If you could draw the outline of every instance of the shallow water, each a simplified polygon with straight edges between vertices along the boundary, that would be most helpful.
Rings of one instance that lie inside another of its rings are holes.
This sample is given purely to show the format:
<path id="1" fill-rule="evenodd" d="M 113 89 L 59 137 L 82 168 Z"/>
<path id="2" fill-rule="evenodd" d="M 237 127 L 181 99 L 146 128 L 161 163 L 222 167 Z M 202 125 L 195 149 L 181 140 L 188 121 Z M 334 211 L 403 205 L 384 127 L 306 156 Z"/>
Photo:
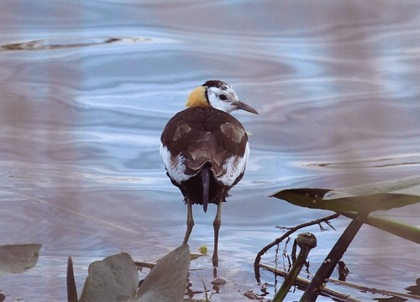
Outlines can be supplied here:
<path id="1" fill-rule="evenodd" d="M 160 134 L 169 117 L 182 109 L 188 92 L 208 79 L 222 79 L 233 85 L 239 96 L 259 111 L 259 116 L 241 112 L 234 113 L 250 133 L 251 156 L 245 177 L 231 192 L 232 196 L 224 207 L 220 243 L 220 273 L 228 282 L 211 301 L 242 301 L 244 290 L 261 291 L 255 283 L 252 265 L 257 251 L 283 233 L 275 225 L 291 226 L 330 214 L 296 207 L 267 196 L 281 189 L 296 187 L 334 188 L 417 175 L 420 167 L 420 108 L 419 95 L 420 31 L 419 2 L 407 1 L 397 4 L 393 1 L 348 1 L 315 3 L 311 1 L 256 2 L 240 1 L 225 2 L 187 1 L 172 3 L 153 1 L 128 1 L 72 1 L 4 1 L 0 3 L 0 123 L 0 157 L 1 243 L 38 242 L 43 244 L 38 265 L 24 274 L 1 277 L 1 289 L 9 300 L 62 301 L 66 299 L 65 282 L 66 258 L 72 255 L 79 289 L 84 284 L 88 263 L 125 250 L 138 260 L 154 261 L 182 243 L 185 228 L 186 210 L 179 192 L 166 177 L 158 151 Z M 418 246 L 364 225 L 344 258 L 351 272 L 348 281 L 372 287 L 404 292 L 419 276 Z M 199 207 L 194 208 L 196 226 L 189 241 L 192 252 L 206 244 L 212 251 L 214 206 L 204 215 Z M 320 232 L 318 228 L 308 229 L 318 236 L 318 246 L 310 258 L 313 273 L 349 221 L 342 217 L 333 224 L 337 231 Z M 197 271 L 192 279 L 194 290 L 202 290 L 201 278 L 211 288 L 212 271 L 209 257 L 192 263 Z M 418 226 L 419 206 L 412 206 L 381 214 Z M 365 301 L 378 297 L 343 288 L 335 288 Z M 272 285 L 275 281 L 271 274 L 263 272 L 262 281 Z M 271 251 L 263 260 L 272 264 L 275 257 Z M 302 293 L 298 291 L 289 297 L 297 300 Z M 273 287 L 268 286 L 269 297 L 273 296 Z"/>

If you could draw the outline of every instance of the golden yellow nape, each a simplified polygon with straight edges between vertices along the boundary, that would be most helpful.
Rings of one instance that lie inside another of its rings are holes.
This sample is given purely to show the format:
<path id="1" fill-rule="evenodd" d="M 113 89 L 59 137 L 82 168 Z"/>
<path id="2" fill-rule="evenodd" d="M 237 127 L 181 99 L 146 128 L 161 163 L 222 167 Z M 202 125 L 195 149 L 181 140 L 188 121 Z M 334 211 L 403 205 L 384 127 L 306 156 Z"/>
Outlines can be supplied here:
<path id="1" fill-rule="evenodd" d="M 186 105 L 187 107 L 206 106 L 210 106 L 210 105 L 207 100 L 206 93 L 206 88 L 202 86 L 195 88 L 190 94 L 187 101 Z"/>

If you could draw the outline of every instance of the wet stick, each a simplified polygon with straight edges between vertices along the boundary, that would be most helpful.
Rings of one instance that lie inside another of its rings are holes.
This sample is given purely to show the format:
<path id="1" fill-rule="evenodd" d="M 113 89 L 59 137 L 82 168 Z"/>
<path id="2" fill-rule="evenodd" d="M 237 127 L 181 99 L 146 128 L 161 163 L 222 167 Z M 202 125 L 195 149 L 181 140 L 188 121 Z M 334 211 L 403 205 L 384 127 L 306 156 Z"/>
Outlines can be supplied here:
<path id="1" fill-rule="evenodd" d="M 273 302 L 282 302 L 288 293 L 291 287 L 295 282 L 302 268 L 305 263 L 311 249 L 317 246 L 317 242 L 316 237 L 311 233 L 310 232 L 299 234 L 294 243 L 299 246 L 300 250 L 299 254 L 290 271 L 286 277 L 281 287 L 274 297 Z"/>
<path id="2" fill-rule="evenodd" d="M 329 278 L 337 264 L 344 254 L 348 247 L 363 224 L 364 220 L 368 216 L 370 212 L 370 208 L 366 206 L 361 209 L 356 218 L 354 218 L 336 243 L 320 267 L 306 290 L 300 300 L 300 302 L 311 302 L 316 300 L 321 290 L 325 285 L 326 280 Z"/>

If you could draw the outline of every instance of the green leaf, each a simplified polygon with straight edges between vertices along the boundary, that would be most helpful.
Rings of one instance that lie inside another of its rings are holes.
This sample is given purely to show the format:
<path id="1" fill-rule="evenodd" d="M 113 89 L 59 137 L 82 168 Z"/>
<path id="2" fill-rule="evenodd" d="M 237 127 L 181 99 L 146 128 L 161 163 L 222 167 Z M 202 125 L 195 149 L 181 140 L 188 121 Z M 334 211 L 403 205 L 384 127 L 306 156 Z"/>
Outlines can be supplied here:
<path id="1" fill-rule="evenodd" d="M 97 301 L 130 301 L 135 295 L 138 286 L 139 280 L 137 269 L 133 260 L 129 255 L 125 253 L 110 256 L 101 261 L 96 261 L 90 264 L 88 269 L 89 273 L 81 296 L 78 302 Z"/>
<path id="2" fill-rule="evenodd" d="M 370 211 L 381 210 L 387 210 L 414 204 L 420 201 L 420 176 L 415 176 L 390 181 L 378 182 L 332 190 L 328 189 L 310 188 L 306 188 L 283 190 L 272 195 L 277 198 L 285 200 L 296 205 L 311 208 L 330 210 L 338 212 L 359 212 L 362 207 L 367 207 Z"/>
<path id="3" fill-rule="evenodd" d="M 21 273 L 33 267 L 36 263 L 38 259 L 41 244 L 17 244 L 15 245 L 6 245 L 0 246 L 0 275 L 10 274 L 11 273 Z"/>
<path id="4" fill-rule="evenodd" d="M 404 178 L 391 181 L 381 182 L 343 188 L 334 190 L 314 188 L 306 188 L 283 190 L 274 194 L 274 197 L 285 200 L 295 205 L 311 208 L 335 211 L 352 218 L 363 209 L 368 211 L 385 210 L 402 207 L 420 202 L 420 176 Z M 412 241 L 419 243 L 420 239 L 420 232 L 419 228 L 407 225 L 397 222 L 376 217 L 368 216 L 365 222 L 366 223 L 382 230 Z"/>
<path id="5" fill-rule="evenodd" d="M 364 221 L 364 223 L 400 237 L 414 242 L 420 244 L 420 228 L 391 220 L 369 215 Z M 358 215 L 355 213 L 343 212 L 339 213 L 350 218 L 354 218 Z"/>
<path id="6" fill-rule="evenodd" d="M 147 276 L 139 288 L 136 301 L 143 302 L 173 302 L 182 301 L 183 299 L 186 286 L 187 278 L 190 262 L 190 255 L 188 245 L 182 245 L 158 261 L 156 265 Z"/>
<path id="7" fill-rule="evenodd" d="M 382 193 L 362 196 L 346 197 L 331 199 L 325 199 L 324 196 L 331 190 L 319 189 L 303 188 L 305 189 L 293 189 L 283 190 L 272 195 L 277 198 L 282 199 L 296 205 L 309 208 L 329 210 L 339 212 L 359 212 L 362 207 L 368 207 L 370 211 L 383 210 L 388 210 L 413 204 L 420 202 L 420 196 L 403 194 L 387 193 Z"/>

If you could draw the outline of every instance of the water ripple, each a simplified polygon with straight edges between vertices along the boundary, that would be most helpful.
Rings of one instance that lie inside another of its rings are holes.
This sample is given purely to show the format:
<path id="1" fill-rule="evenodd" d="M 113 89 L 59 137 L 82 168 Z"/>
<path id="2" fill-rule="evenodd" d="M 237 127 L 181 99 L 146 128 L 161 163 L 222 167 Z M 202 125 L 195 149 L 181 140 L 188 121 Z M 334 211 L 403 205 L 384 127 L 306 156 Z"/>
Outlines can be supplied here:
<path id="1" fill-rule="evenodd" d="M 151 38 L 129 37 L 93 37 L 89 38 L 83 37 L 75 37 L 71 38 L 66 38 L 44 39 L 28 41 L 17 43 L 8 44 L 0 45 L 0 47 L 4 50 L 14 51 L 19 50 L 51 50 L 58 49 L 77 48 L 94 46 L 98 46 L 106 44 L 125 43 L 140 43 L 151 42 L 152 40 Z"/>
<path id="2" fill-rule="evenodd" d="M 274 224 L 291 225 L 324 215 L 314 211 L 308 211 L 267 197 L 278 189 L 302 186 L 339 187 L 416 175 L 419 170 L 420 105 L 419 66 L 420 51 L 418 2 L 410 1 L 400 2 L 397 10 L 394 1 L 345 1 L 314 4 L 310 1 L 276 1 L 267 2 L 237 1 L 216 2 L 208 1 L 94 1 L 83 1 L 13 1 L 1 7 L 0 52 L 3 58 L 0 68 L 0 123 L 0 184 L 2 224 L 0 230 L 5 241 L 38 240 L 44 244 L 42 255 L 98 257 L 127 248 L 147 258 L 182 242 L 186 211 L 180 192 L 168 180 L 159 155 L 159 136 L 166 122 L 174 113 L 183 110 L 189 91 L 209 79 L 220 78 L 232 84 L 240 97 L 259 111 L 259 117 L 243 112 L 233 112 L 250 133 L 251 156 L 244 179 L 234 188 L 224 211 L 221 250 L 226 267 L 240 268 L 241 282 L 252 285 L 252 269 L 248 270 L 249 257 L 257 252 L 258 247 L 278 236 Z M 40 286 L 38 278 L 61 283 L 53 287 L 58 298 L 45 300 L 63 300 L 65 293 L 65 264 L 52 263 L 51 258 L 42 258 L 38 267 L 5 284 L 8 290 L 37 297 L 51 287 L 51 281 Z M 195 211 L 197 226 L 191 240 L 191 248 L 211 242 L 211 221 L 214 216 Z M 384 255 L 415 254 L 400 244 L 389 244 L 389 251 L 380 241 L 384 236 L 375 236 Z M 367 266 L 375 258 L 361 257 L 350 250 L 346 254 L 350 262 Z M 419 213 L 412 209 L 400 213 L 397 219 L 408 217 L 414 224 Z M 403 289 L 397 266 L 390 269 L 394 284 Z M 332 243 L 338 233 L 321 232 L 322 243 Z M 357 244 L 362 255 L 372 240 L 368 238 Z M 408 267 L 418 267 L 418 260 L 402 258 Z M 316 251 L 315 264 L 320 262 L 326 247 Z M 334 225 L 341 230 L 348 224 L 346 219 Z M 78 273 L 85 272 L 88 263 L 85 259 Z M 33 273 L 37 280 L 19 280 Z M 239 292 L 228 286 L 222 294 Z M 373 286 L 382 285 L 371 276 Z M 407 278 L 416 273 L 407 269 Z"/>

